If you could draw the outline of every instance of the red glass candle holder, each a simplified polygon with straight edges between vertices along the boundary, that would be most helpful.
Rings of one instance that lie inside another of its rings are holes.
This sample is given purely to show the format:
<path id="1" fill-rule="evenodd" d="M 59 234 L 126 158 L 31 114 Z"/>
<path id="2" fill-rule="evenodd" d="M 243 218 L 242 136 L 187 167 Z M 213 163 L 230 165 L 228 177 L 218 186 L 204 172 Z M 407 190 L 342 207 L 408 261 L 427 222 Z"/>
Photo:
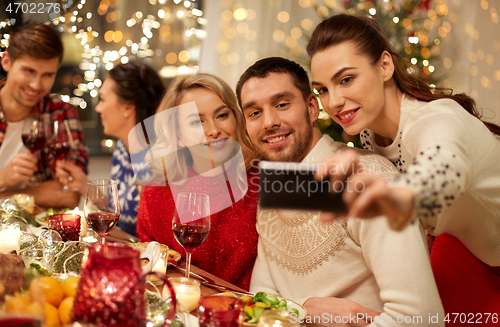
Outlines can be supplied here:
<path id="1" fill-rule="evenodd" d="M 100 327 L 128 327 L 147 326 L 145 318 L 145 308 L 144 295 L 147 276 L 154 275 L 158 278 L 162 279 L 172 295 L 171 300 L 171 306 L 165 317 L 164 327 L 170 325 L 174 317 L 176 304 L 175 294 L 172 286 L 168 281 L 166 275 L 153 272 L 143 275 L 138 251 L 130 246 L 111 243 L 109 244 L 95 244 L 87 249 L 82 264 L 82 273 L 75 298 L 73 309 L 73 317 L 75 321 L 93 324 Z"/>
<path id="2" fill-rule="evenodd" d="M 43 326 L 42 321 L 38 319 L 33 317 L 13 316 L 9 316 L 1 317 L 0 315 L 0 327 L 41 327 Z"/>
<path id="3" fill-rule="evenodd" d="M 244 308 L 244 301 L 238 298 L 223 296 L 208 296 L 200 299 L 198 309 L 199 325 L 202 327 L 216 326 L 221 327 L 242 327 L 244 316 L 243 312 Z"/>
<path id="4" fill-rule="evenodd" d="M 81 226 L 81 216 L 76 214 L 68 213 L 62 213 L 49 216 L 48 221 L 49 228 L 55 230 L 60 234 L 63 241 L 79 241 Z"/>

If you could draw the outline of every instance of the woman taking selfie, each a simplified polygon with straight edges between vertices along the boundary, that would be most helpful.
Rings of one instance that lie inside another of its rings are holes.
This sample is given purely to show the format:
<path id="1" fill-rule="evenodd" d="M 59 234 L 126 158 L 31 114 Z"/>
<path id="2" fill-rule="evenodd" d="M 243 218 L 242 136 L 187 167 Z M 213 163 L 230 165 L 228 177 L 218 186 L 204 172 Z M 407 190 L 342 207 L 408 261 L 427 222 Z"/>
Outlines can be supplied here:
<path id="1" fill-rule="evenodd" d="M 436 237 L 431 256 L 434 273 L 446 313 L 500 312 L 500 267 L 500 244 L 500 153 L 499 126 L 481 121 L 473 99 L 464 94 L 432 92 L 429 86 L 408 73 L 380 26 L 372 18 L 338 15 L 325 20 L 317 26 L 307 47 L 311 62 L 313 86 L 318 92 L 324 109 L 350 135 L 361 133 L 361 142 L 364 148 L 375 151 L 391 160 L 401 173 L 399 180 L 389 186 L 376 176 L 359 174 L 330 176 L 332 180 L 342 180 L 348 177 L 351 182 L 363 182 L 365 186 L 362 191 L 345 193 L 343 198 L 349 208 L 348 215 L 367 218 L 386 214 L 392 227 L 400 230 L 409 221 L 419 221 Z M 351 151 L 326 159 L 327 168 L 336 165 L 353 165 L 356 169 L 357 157 Z M 326 176 L 328 172 L 324 168 L 318 175 Z M 325 213 L 324 220 L 336 218 Z"/>

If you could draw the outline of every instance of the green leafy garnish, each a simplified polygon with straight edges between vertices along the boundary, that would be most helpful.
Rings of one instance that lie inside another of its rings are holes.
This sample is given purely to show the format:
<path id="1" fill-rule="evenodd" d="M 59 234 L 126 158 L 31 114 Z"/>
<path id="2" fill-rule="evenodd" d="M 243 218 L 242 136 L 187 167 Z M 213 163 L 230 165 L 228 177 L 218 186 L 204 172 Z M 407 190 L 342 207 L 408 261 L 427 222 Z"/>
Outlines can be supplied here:
<path id="1" fill-rule="evenodd" d="M 39 265 L 38 263 L 31 263 L 30 266 L 30 268 L 35 270 L 38 273 L 43 276 L 48 276 L 49 274 L 47 270 Z"/>

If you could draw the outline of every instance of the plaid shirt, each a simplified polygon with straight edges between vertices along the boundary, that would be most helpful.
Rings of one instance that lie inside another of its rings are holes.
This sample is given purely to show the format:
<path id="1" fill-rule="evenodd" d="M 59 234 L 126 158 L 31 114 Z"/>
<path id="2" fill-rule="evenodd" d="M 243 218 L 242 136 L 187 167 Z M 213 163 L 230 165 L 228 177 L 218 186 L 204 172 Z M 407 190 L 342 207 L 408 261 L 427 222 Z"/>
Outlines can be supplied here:
<path id="1" fill-rule="evenodd" d="M 63 124 L 63 120 L 67 119 L 69 124 L 73 140 L 75 143 L 75 149 L 71 149 L 67 155 L 66 160 L 77 165 L 87 174 L 88 154 L 88 150 L 84 142 L 83 130 L 81 126 L 77 110 L 70 104 L 62 101 L 58 95 L 51 94 L 47 94 L 44 98 L 35 108 L 33 112 L 36 118 L 42 122 L 52 123 L 57 120 Z M 38 181 L 44 181 L 53 179 L 52 167 L 55 167 L 55 161 L 63 158 L 56 158 L 49 150 L 48 144 L 45 144 L 43 149 L 34 153 L 38 161 L 38 170 L 35 174 Z M 4 119 L 4 114 L 0 105 L 0 148 L 4 140 L 8 124 Z M 0 89 L 5 85 L 6 79 L 0 80 Z M 63 133 L 63 128 L 58 130 Z"/>

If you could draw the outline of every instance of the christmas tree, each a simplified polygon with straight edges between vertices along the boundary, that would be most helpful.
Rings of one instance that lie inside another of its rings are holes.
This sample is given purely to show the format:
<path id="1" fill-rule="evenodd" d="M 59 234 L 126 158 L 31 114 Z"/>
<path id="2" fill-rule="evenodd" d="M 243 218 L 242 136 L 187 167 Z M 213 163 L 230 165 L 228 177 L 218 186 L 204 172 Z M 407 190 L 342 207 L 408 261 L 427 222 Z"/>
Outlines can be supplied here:
<path id="1" fill-rule="evenodd" d="M 311 4 L 320 17 L 324 19 L 342 13 L 359 16 L 369 16 L 376 20 L 385 32 L 393 46 L 394 50 L 402 57 L 409 73 L 433 86 L 437 81 L 434 72 L 435 68 L 431 63 L 439 57 L 440 49 L 440 38 L 432 33 L 437 26 L 439 35 L 446 34 L 449 24 L 445 22 L 441 25 L 441 16 L 447 15 L 448 11 L 447 7 L 438 2 L 435 9 L 431 9 L 431 0 L 346 0 L 339 2 L 332 0 L 315 1 Z M 343 132 L 342 128 L 331 119 L 326 113 L 322 112 L 318 121 L 321 131 L 331 136 L 336 140 L 359 146 L 358 137 L 351 137 Z"/>

